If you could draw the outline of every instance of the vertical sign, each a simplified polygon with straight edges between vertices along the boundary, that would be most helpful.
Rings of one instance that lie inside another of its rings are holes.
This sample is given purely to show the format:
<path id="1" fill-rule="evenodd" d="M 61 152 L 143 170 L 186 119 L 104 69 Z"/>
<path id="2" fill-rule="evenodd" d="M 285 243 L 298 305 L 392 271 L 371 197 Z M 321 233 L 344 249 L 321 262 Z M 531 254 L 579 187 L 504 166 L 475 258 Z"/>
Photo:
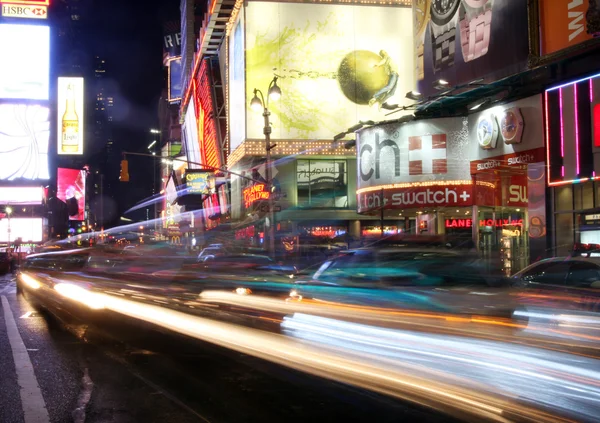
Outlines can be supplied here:
<path id="1" fill-rule="evenodd" d="M 58 96 L 57 115 L 58 141 L 57 152 L 61 155 L 83 155 L 84 129 L 84 79 L 79 77 L 60 77 L 58 80 Z"/>

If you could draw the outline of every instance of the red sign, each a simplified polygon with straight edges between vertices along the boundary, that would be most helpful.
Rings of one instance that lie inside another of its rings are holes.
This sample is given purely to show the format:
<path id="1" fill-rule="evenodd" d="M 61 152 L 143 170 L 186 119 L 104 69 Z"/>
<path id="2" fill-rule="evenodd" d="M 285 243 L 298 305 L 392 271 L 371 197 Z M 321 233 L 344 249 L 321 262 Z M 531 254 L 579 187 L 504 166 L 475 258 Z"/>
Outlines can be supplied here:
<path id="1" fill-rule="evenodd" d="M 193 82 L 195 107 L 198 130 L 198 137 L 202 163 L 215 168 L 219 168 L 222 166 L 220 142 L 218 139 L 216 115 L 213 99 L 212 90 L 213 85 L 211 80 L 209 64 L 208 60 L 203 60 L 199 70 Z"/>
<path id="2" fill-rule="evenodd" d="M 395 188 L 380 190 L 362 192 L 357 194 L 358 206 L 358 212 L 361 213 L 382 209 L 397 209 L 431 207 L 458 206 L 469 206 L 473 204 L 473 186 L 470 184 L 460 184 L 446 185 L 442 182 L 437 186 L 415 186 L 404 188 Z"/>
<path id="3" fill-rule="evenodd" d="M 43 5 L 47 6 L 50 4 L 50 0 L 0 0 L 0 3 L 21 4 L 26 5 L 42 6 Z"/>
<path id="4" fill-rule="evenodd" d="M 486 159 L 470 161 L 470 171 L 472 175 L 478 173 L 501 169 L 502 168 L 506 169 L 511 167 L 518 166 L 545 161 L 545 151 L 543 147 L 526 151 L 488 158 Z"/>
<path id="5" fill-rule="evenodd" d="M 487 226 L 492 227 L 517 226 L 522 226 L 524 220 L 520 219 L 516 220 L 504 219 L 483 219 L 479 221 L 479 227 L 483 227 Z M 472 219 L 445 219 L 445 228 L 463 228 L 468 229 L 472 228 Z"/>
<path id="6" fill-rule="evenodd" d="M 254 203 L 258 201 L 267 200 L 270 198 L 270 192 L 265 190 L 265 184 L 256 184 L 252 186 L 244 189 L 243 192 L 244 204 L 247 209 Z"/>
<path id="7" fill-rule="evenodd" d="M 593 127 L 594 145 L 595 147 L 600 148 L 600 104 L 597 104 L 593 106 Z"/>
<path id="8" fill-rule="evenodd" d="M 527 177 L 528 176 L 522 175 L 512 175 L 509 180 L 509 185 L 503 187 L 505 190 L 504 199 L 505 197 L 504 205 L 512 207 L 528 207 Z"/>

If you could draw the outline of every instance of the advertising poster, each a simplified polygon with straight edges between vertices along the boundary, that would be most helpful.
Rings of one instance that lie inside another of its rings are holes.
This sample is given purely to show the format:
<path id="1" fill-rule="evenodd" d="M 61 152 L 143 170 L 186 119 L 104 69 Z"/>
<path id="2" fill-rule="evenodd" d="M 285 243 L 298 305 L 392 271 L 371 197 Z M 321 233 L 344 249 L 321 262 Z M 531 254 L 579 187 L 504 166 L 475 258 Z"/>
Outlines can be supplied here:
<path id="1" fill-rule="evenodd" d="M 0 24 L 0 75 L 0 99 L 48 100 L 49 96 L 50 31 L 48 26 Z"/>
<path id="2" fill-rule="evenodd" d="M 229 108 L 228 112 L 230 151 L 233 152 L 242 142 L 246 137 L 246 121 L 245 112 L 246 108 L 245 83 L 245 60 L 244 29 L 244 10 L 242 9 L 238 15 L 238 19 L 229 35 L 228 42 L 229 65 L 228 74 L 228 94 Z"/>
<path id="3" fill-rule="evenodd" d="M 181 62 L 181 57 L 170 59 L 168 63 L 169 83 L 169 102 L 177 101 L 181 101 L 182 91 L 182 86 L 181 77 L 182 73 Z"/>
<path id="4" fill-rule="evenodd" d="M 577 1 L 569 0 L 540 0 L 541 54 L 546 55 L 571 47 L 594 38 L 594 36 L 600 34 L 600 1 L 596 0 L 581 0 Z"/>
<path id="5" fill-rule="evenodd" d="M 211 193 L 212 189 L 212 185 L 214 185 L 214 177 L 211 176 L 215 174 L 211 171 L 189 171 L 185 173 L 185 182 L 188 194 L 194 194 L 207 195 Z M 213 183 L 211 186 L 211 182 Z"/>
<path id="6" fill-rule="evenodd" d="M 50 131 L 49 108 L 36 105 L 1 103 L 0 108 L 0 180 L 13 180 L 17 179 L 38 180 L 49 180 L 49 159 L 48 155 Z"/>
<path id="7" fill-rule="evenodd" d="M 263 116 L 250 108 L 249 100 L 253 98 L 255 87 L 267 95 L 270 81 L 276 76 L 282 93 L 280 100 L 270 102 L 272 137 L 276 139 L 328 139 L 354 125 L 361 120 L 382 120 L 394 105 L 410 104 L 404 94 L 414 88 L 414 70 L 412 52 L 412 40 L 411 9 L 390 7 L 258 2 L 250 2 L 246 9 L 246 92 L 247 138 L 263 138 Z"/>
<path id="8" fill-rule="evenodd" d="M 79 77 L 60 77 L 58 80 L 57 128 L 58 132 L 57 140 L 58 140 L 57 152 L 61 155 L 83 155 L 84 131 L 84 79 Z"/>
<path id="9" fill-rule="evenodd" d="M 416 64 L 417 88 L 420 93 L 429 96 L 441 93 L 433 87 L 435 81 L 442 79 L 451 87 L 482 79 L 479 83 L 489 83 L 520 72 L 526 69 L 529 50 L 527 0 L 522 0 L 413 0 L 413 31 L 414 35 L 413 56 Z"/>
<path id="10" fill-rule="evenodd" d="M 85 219 L 85 191 L 86 171 L 82 170 L 62 168 L 58 168 L 57 187 L 57 196 L 59 199 L 67 204 L 69 220 L 76 220 L 81 221 Z"/>
<path id="11" fill-rule="evenodd" d="M 10 232 L 9 229 L 9 219 L 0 219 L 0 242 L 6 243 L 10 240 L 12 242 L 16 239 L 20 238 L 24 243 L 35 242 L 43 242 L 43 218 L 12 218 L 10 221 Z"/>

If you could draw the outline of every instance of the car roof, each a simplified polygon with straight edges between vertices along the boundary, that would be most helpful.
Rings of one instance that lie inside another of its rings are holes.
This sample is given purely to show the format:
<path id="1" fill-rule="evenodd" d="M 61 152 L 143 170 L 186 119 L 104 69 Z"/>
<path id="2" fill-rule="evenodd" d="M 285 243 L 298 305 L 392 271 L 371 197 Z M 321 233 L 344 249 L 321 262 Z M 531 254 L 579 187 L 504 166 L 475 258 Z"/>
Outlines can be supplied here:
<path id="1" fill-rule="evenodd" d="M 448 255 L 455 255 L 460 256 L 465 255 L 465 251 L 455 251 L 451 249 L 439 248 L 414 248 L 392 247 L 378 247 L 374 248 L 368 247 L 364 247 L 342 251 L 339 253 L 343 255 L 346 254 L 356 254 L 354 253 L 362 254 L 375 253 L 373 254 L 404 253 L 421 253 L 425 254 L 438 253 L 442 253 Z"/>

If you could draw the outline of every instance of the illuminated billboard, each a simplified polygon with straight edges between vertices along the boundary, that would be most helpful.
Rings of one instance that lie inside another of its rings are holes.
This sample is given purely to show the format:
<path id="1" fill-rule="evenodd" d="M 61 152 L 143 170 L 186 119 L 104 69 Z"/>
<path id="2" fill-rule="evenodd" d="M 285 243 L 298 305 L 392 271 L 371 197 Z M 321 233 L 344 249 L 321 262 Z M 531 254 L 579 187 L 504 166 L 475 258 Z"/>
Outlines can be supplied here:
<path id="1" fill-rule="evenodd" d="M 58 134 L 57 138 L 58 142 L 57 151 L 59 155 L 83 155 L 84 129 L 84 79 L 80 77 L 60 77 L 58 80 L 57 128 Z"/>
<path id="2" fill-rule="evenodd" d="M 246 122 L 245 112 L 246 108 L 245 84 L 244 29 L 244 15 L 243 11 L 238 16 L 236 24 L 233 27 L 228 38 L 228 50 L 227 52 L 229 60 L 228 73 L 228 104 L 229 145 L 231 153 L 242 143 L 246 136 L 246 130 L 245 126 Z"/>
<path id="3" fill-rule="evenodd" d="M 169 59 L 168 64 L 168 79 L 169 83 L 168 92 L 168 101 L 171 102 L 180 101 L 182 94 L 182 84 L 181 79 L 182 71 L 181 56 Z"/>
<path id="4" fill-rule="evenodd" d="M 85 193 L 86 171 L 84 170 L 62 168 L 58 168 L 57 183 L 57 196 L 59 199 L 67 204 L 69 220 L 77 220 L 82 221 L 85 217 Z"/>
<path id="5" fill-rule="evenodd" d="M 540 0 L 541 52 L 544 55 L 553 53 L 593 39 L 600 31 L 600 2 L 587 0 L 571 1 L 573 0 Z"/>
<path id="6" fill-rule="evenodd" d="M 214 109 L 213 97 L 211 88 L 213 85 L 210 76 L 209 64 L 208 60 L 203 60 L 196 78 L 196 83 L 194 91 L 194 98 L 199 138 L 202 164 L 215 168 L 220 168 L 222 165 L 222 158 L 221 144 L 217 130 L 216 113 Z"/>
<path id="7" fill-rule="evenodd" d="M 10 218 L 10 234 L 9 231 L 9 218 L 4 218 L 0 220 L 0 242 L 6 243 L 7 241 L 13 242 L 20 237 L 24 243 L 33 242 L 42 242 L 43 238 L 43 218 Z"/>
<path id="8" fill-rule="evenodd" d="M 5 186 L 0 188 L 0 204 L 21 205 L 37 205 L 42 203 L 44 194 L 41 186 L 33 187 L 19 187 Z"/>
<path id="9" fill-rule="evenodd" d="M 279 100 L 270 102 L 272 137 L 279 139 L 331 139 L 335 134 L 345 131 L 361 120 L 383 120 L 395 105 L 409 105 L 404 94 L 414 88 L 412 15 L 411 8 L 291 3 L 249 2 L 245 14 L 246 36 L 246 92 L 247 139 L 263 139 L 263 114 L 255 112 L 249 107 L 255 88 L 261 90 L 265 96 L 271 80 L 277 75 L 282 94 Z"/>
<path id="10" fill-rule="evenodd" d="M 37 105 L 15 104 L 5 104 L 0 104 L 0 180 L 29 179 L 27 180 L 49 179 L 49 171 L 48 154 L 50 129 L 49 114 L 49 108 Z"/>
<path id="11" fill-rule="evenodd" d="M 0 24 L 0 40 L 4 40 L 0 44 L 0 99 L 18 99 L 47 100 L 49 96 L 49 65 L 50 31 L 48 26 L 28 25 Z"/>

